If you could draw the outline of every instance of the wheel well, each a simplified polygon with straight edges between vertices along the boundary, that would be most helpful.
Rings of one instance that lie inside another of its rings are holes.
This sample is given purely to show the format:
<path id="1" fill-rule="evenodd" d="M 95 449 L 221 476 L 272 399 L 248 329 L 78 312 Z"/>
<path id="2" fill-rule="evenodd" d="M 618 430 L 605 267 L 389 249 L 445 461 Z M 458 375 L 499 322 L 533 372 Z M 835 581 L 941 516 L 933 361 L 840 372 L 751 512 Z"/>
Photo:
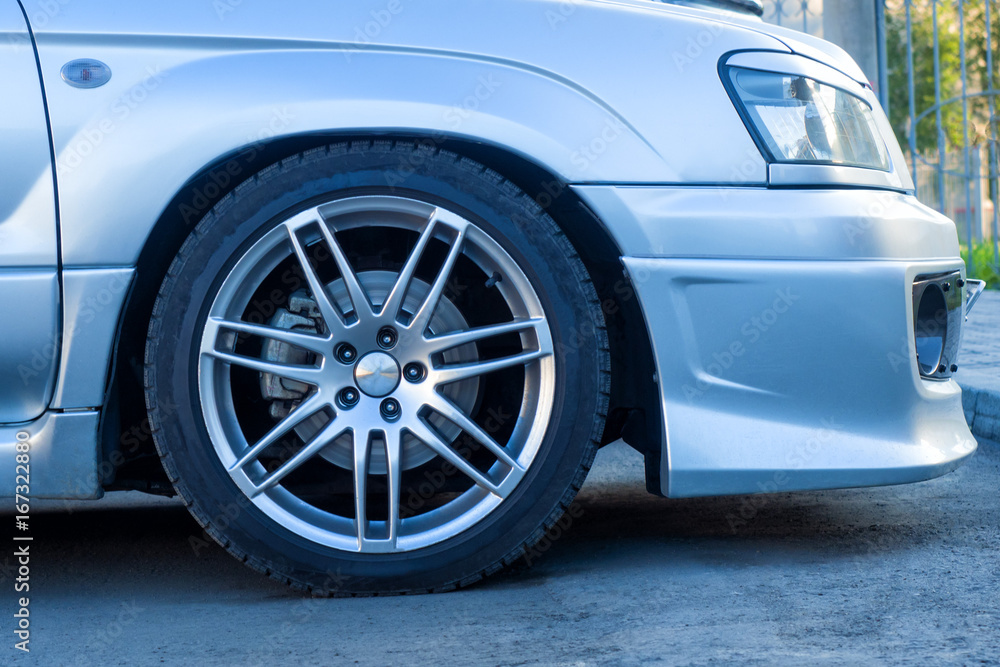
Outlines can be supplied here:
<path id="1" fill-rule="evenodd" d="M 612 397 L 602 445 L 621 438 L 646 456 L 647 489 L 658 494 L 662 423 L 651 345 L 637 296 L 621 266 L 619 249 L 603 224 L 566 183 L 529 160 L 498 146 L 457 138 L 383 134 L 373 136 L 324 134 L 288 137 L 257 143 L 208 165 L 184 185 L 158 219 L 139 257 L 134 288 L 124 312 L 102 437 L 105 459 L 120 462 L 112 479 L 103 480 L 107 489 L 137 489 L 152 492 L 172 492 L 155 452 L 143 396 L 143 363 L 146 332 L 158 289 L 176 253 L 202 216 L 247 178 L 274 163 L 308 149 L 335 142 L 383 140 L 423 143 L 473 159 L 503 175 L 527 193 L 553 217 L 573 244 L 594 281 L 607 324 L 612 356 Z"/>

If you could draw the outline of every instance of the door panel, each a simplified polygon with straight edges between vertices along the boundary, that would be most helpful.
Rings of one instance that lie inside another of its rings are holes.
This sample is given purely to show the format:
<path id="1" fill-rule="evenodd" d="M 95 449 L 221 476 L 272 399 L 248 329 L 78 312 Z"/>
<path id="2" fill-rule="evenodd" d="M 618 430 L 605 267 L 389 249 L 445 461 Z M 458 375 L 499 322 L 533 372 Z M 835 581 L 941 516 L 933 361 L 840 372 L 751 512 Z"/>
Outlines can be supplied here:
<path id="1" fill-rule="evenodd" d="M 11 423 L 28 421 L 40 416 L 48 405 L 52 392 L 60 342 L 57 335 L 59 287 L 55 271 L 39 270 L 0 270 L 0 379 L 0 423 Z"/>
<path id="2" fill-rule="evenodd" d="M 56 214 L 51 156 L 41 88 L 34 51 L 20 8 L 14 0 L 0 0 L 0 60 L 4 65 L 4 93 L 0 98 L 0 266 L 0 379 L 0 423 L 28 421 L 42 414 L 47 406 L 52 392 L 59 348 L 59 300 Z"/>

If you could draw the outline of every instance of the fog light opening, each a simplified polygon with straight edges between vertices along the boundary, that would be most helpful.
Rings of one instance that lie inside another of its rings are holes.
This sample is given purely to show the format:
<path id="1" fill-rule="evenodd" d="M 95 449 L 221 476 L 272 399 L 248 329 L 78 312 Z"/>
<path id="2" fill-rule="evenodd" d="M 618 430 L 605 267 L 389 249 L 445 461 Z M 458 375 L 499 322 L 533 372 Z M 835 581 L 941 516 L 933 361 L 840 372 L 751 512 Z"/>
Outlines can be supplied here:
<path id="1" fill-rule="evenodd" d="M 947 334 L 947 306 L 944 293 L 939 284 L 933 283 L 927 285 L 918 303 L 914 326 L 915 330 L 916 350 L 919 368 L 922 375 L 930 376 L 938 372 L 943 356 Z"/>

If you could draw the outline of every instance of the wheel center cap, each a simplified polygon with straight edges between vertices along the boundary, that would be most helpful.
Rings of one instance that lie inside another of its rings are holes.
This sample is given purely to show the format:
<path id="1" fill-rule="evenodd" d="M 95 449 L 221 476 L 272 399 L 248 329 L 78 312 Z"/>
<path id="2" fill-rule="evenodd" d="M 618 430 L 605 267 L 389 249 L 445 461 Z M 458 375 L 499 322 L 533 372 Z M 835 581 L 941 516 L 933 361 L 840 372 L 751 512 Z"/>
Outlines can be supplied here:
<path id="1" fill-rule="evenodd" d="M 379 398 L 390 394 L 398 386 L 401 374 L 399 365 L 393 357 L 382 352 L 371 352 L 363 357 L 356 365 L 354 373 L 356 383 L 360 390 L 371 397 Z"/>

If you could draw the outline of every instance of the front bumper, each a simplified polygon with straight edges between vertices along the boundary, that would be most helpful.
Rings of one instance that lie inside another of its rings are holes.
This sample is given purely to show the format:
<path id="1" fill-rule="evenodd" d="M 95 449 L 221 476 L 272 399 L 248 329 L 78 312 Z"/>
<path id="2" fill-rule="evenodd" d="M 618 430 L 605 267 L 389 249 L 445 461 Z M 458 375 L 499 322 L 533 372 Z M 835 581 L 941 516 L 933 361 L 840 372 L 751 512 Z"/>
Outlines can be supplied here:
<path id="1" fill-rule="evenodd" d="M 918 277 L 964 272 L 953 224 L 905 195 L 867 190 L 817 191 L 793 190 L 586 188 L 585 197 L 627 250 L 623 261 L 640 300 L 653 345 L 665 432 L 661 475 L 662 493 L 674 497 L 784 491 L 894 484 L 928 479 L 953 470 L 975 451 L 976 444 L 965 422 L 959 386 L 951 379 L 921 377 L 915 352 L 913 285 Z"/>

